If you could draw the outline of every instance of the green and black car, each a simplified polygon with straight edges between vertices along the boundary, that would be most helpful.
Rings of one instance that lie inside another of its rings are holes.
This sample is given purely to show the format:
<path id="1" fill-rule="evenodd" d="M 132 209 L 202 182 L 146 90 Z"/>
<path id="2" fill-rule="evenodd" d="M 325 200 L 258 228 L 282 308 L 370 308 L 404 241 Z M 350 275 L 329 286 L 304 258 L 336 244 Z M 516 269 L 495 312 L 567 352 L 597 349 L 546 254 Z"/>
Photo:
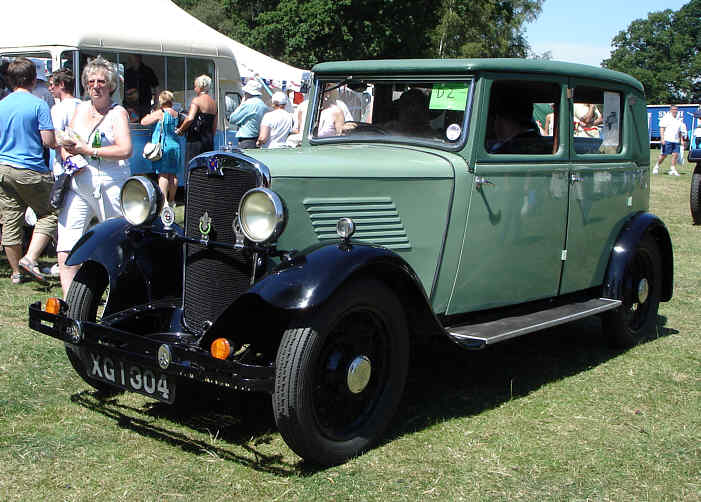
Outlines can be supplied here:
<path id="1" fill-rule="evenodd" d="M 124 218 L 109 220 L 91 229 L 72 250 L 68 264 L 83 264 L 65 300 L 30 305 L 30 327 L 63 341 L 74 368 L 90 385 L 109 395 L 128 389 L 171 404 L 191 386 L 270 393 L 276 422 L 285 441 L 301 457 L 320 464 L 337 464 L 367 449 L 381 438 L 401 400 L 412 349 L 439 336 L 454 341 L 456 350 L 475 349 L 588 316 L 601 315 L 606 334 L 618 347 L 636 344 L 655 330 L 658 304 L 672 297 L 673 261 L 671 241 L 664 223 L 648 211 L 650 174 L 646 105 L 641 83 L 625 74 L 576 64 L 516 59 L 338 61 L 316 65 L 302 146 L 294 149 L 214 151 L 194 158 L 189 167 L 184 227 L 174 224 L 172 209 L 163 208 L 159 190 L 147 178 L 131 177 L 121 190 Z"/>

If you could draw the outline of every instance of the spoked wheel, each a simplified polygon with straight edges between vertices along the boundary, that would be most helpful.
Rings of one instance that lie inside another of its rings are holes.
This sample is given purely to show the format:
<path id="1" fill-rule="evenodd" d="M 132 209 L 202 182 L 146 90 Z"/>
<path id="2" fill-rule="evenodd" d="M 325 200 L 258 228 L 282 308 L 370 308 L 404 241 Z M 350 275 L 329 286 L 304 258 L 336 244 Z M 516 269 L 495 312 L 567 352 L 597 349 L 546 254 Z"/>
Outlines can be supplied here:
<path id="1" fill-rule="evenodd" d="M 701 224 L 701 165 L 697 164 L 695 171 L 692 176 L 690 194 L 690 206 L 693 223 L 697 225 Z"/>
<path id="2" fill-rule="evenodd" d="M 275 390 L 273 396 L 274 415 L 280 431 L 288 445 L 304 459 L 323 465 L 332 465 L 340 463 L 372 446 L 386 429 L 400 401 L 407 373 L 409 350 L 408 336 L 403 311 L 394 293 L 378 281 L 367 279 L 353 282 L 339 290 L 316 314 L 302 320 L 302 327 L 292 327 L 284 332 L 277 356 Z"/>
<path id="3" fill-rule="evenodd" d="M 618 347 L 630 347 L 642 341 L 652 334 L 655 328 L 661 292 L 662 279 L 661 274 L 661 260 L 658 246 L 655 241 L 650 235 L 646 235 L 639 243 L 634 256 L 628 264 L 623 278 L 622 306 L 605 314 L 603 318 L 603 327 L 605 332 L 610 338 L 612 344 Z"/>
<path id="4" fill-rule="evenodd" d="M 106 276 L 94 268 L 87 265 L 80 269 L 72 282 L 67 294 L 66 301 L 68 308 L 67 317 L 74 319 L 95 322 L 101 319 L 108 291 L 108 282 Z M 65 344 L 66 352 L 69 360 L 74 369 L 83 380 L 101 393 L 105 397 L 113 396 L 122 392 L 119 388 L 91 378 L 87 376 L 82 362 L 76 350 L 72 345 Z"/>

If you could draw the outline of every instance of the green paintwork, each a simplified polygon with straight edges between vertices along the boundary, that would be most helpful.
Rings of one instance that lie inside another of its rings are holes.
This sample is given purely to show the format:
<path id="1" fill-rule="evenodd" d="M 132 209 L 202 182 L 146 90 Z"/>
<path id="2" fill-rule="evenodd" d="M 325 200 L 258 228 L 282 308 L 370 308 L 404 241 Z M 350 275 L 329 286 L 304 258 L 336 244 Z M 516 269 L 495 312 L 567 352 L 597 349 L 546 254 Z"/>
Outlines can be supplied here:
<path id="1" fill-rule="evenodd" d="M 289 213 L 288 225 L 279 242 L 280 249 L 301 249 L 318 242 L 334 242 L 336 220 L 350 215 L 359 226 L 354 239 L 385 246 L 401 255 L 416 271 L 436 313 L 455 314 L 550 297 L 601 285 L 615 238 L 627 219 L 636 212 L 647 210 L 649 201 L 649 148 L 644 95 L 640 83 L 628 75 L 583 65 L 545 61 L 499 59 L 491 60 L 438 60 L 362 61 L 318 64 L 314 69 L 318 78 L 397 76 L 459 78 L 473 75 L 477 83 L 468 101 L 472 107 L 467 138 L 461 150 L 454 153 L 424 146 L 383 143 L 380 136 L 375 142 L 352 143 L 340 136 L 331 144 L 310 145 L 305 137 L 302 148 L 273 151 L 247 151 L 271 169 L 272 188 L 282 196 Z M 618 155 L 579 155 L 574 152 L 571 115 L 560 116 L 560 147 L 554 155 L 495 155 L 485 152 L 485 125 L 491 81 L 508 78 L 552 82 L 561 87 L 560 108 L 573 112 L 567 89 L 580 85 L 597 86 L 620 92 L 624 110 L 622 148 Z M 492 183 L 478 188 L 475 177 L 483 177 Z M 571 182 L 572 175 L 581 177 L 581 181 Z"/>
<path id="2" fill-rule="evenodd" d="M 353 241 L 370 242 L 390 248 L 404 258 L 419 276 L 427 295 L 431 293 L 439 262 L 451 207 L 455 168 L 466 171 L 464 162 L 459 156 L 414 147 L 356 144 L 307 147 L 291 150 L 249 152 L 271 169 L 272 187 L 284 200 L 289 214 L 287 226 L 279 241 L 280 249 L 301 249 L 318 242 L 338 241 L 335 231 L 336 221 L 343 216 L 352 217 L 358 226 Z"/>

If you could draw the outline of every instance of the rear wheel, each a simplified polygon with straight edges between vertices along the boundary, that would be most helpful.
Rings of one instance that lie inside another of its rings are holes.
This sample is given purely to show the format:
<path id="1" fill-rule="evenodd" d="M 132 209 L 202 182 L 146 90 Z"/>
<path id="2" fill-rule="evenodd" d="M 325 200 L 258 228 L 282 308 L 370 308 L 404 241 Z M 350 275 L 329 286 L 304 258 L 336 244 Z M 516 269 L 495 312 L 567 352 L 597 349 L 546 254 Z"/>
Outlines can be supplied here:
<path id="1" fill-rule="evenodd" d="M 623 280 L 622 293 L 622 306 L 612 311 L 605 313 L 603 317 L 603 329 L 615 347 L 629 347 L 641 342 L 654 333 L 661 293 L 662 273 L 660 253 L 656 241 L 648 233 L 639 243 L 632 258 L 626 266 Z"/>
<path id="2" fill-rule="evenodd" d="M 409 340 L 402 307 L 393 292 L 380 281 L 367 279 L 355 281 L 337 291 L 325 305 L 284 332 L 277 354 L 273 409 L 278 428 L 288 445 L 305 460 L 324 465 L 338 464 L 372 446 L 382 435 L 398 407 L 406 380 L 409 352 Z"/>
<path id="3" fill-rule="evenodd" d="M 692 176 L 690 194 L 690 206 L 693 223 L 697 225 L 701 224 L 701 165 L 697 165 L 695 171 Z"/>
<path id="4" fill-rule="evenodd" d="M 71 284 L 67 293 L 66 302 L 68 306 L 67 317 L 77 320 L 96 322 L 101 319 L 108 286 L 107 277 L 89 265 L 81 267 Z M 74 369 L 83 380 L 97 390 L 104 396 L 113 396 L 123 391 L 119 388 L 91 378 L 87 376 L 85 369 L 76 349 L 71 344 L 66 344 L 65 348 L 69 360 Z"/>

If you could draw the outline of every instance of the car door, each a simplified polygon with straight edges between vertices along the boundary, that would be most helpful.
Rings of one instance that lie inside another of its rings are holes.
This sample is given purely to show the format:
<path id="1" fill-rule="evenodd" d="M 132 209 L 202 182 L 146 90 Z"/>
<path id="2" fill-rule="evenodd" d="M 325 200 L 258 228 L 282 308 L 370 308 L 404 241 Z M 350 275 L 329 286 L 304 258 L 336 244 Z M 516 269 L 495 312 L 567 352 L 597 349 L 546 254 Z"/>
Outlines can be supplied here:
<path id="1" fill-rule="evenodd" d="M 473 175 L 468 213 L 460 260 L 447 313 L 453 314 L 514 304 L 557 295 L 560 280 L 562 251 L 565 238 L 568 196 L 568 145 L 560 140 L 559 131 L 566 122 L 561 110 L 567 110 L 566 78 L 487 75 L 482 82 L 481 101 L 473 116 L 475 127 L 475 160 L 471 168 Z M 552 136 L 542 135 L 533 119 L 535 104 L 553 103 L 556 125 Z M 508 107 L 518 108 L 523 131 L 508 142 L 502 114 L 514 115 Z M 529 113 L 531 125 L 524 124 Z"/>
<path id="2" fill-rule="evenodd" d="M 647 205 L 647 196 L 640 183 L 646 183 L 647 166 L 640 166 L 633 160 L 629 143 L 636 132 L 636 127 L 628 110 L 624 88 L 608 83 L 604 85 L 589 81 L 570 79 L 570 110 L 573 118 L 569 125 L 570 145 L 572 162 L 570 175 L 569 196 L 569 214 L 561 290 L 562 294 L 587 289 L 601 284 L 609 259 L 612 246 L 623 225 L 632 213 L 642 210 Z M 588 108 L 596 110 L 591 121 L 581 121 L 581 112 Z"/>

